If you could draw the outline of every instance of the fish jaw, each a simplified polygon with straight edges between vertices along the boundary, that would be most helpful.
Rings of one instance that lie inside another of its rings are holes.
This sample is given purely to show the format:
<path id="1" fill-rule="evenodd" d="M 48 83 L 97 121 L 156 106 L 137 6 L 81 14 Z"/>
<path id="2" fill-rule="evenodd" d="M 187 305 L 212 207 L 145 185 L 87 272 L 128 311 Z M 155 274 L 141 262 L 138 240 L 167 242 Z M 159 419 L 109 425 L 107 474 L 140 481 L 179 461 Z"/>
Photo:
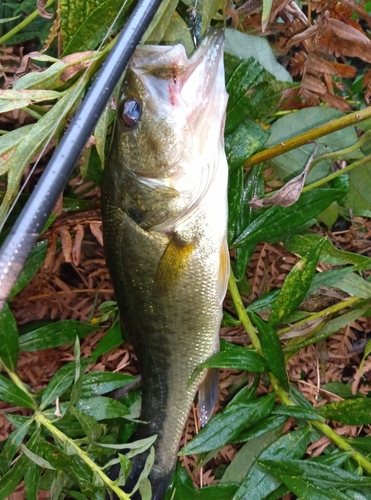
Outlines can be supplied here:
<path id="1" fill-rule="evenodd" d="M 189 388 L 188 382 L 196 367 L 219 349 L 219 330 L 229 271 L 229 261 L 226 243 L 227 213 L 227 164 L 224 151 L 223 136 L 226 102 L 223 61 L 223 34 L 214 30 L 204 41 L 192 57 L 187 59 L 183 46 L 167 47 L 144 46 L 137 49 L 124 82 L 122 100 L 118 108 L 129 99 L 141 101 L 141 115 L 135 127 L 127 127 L 118 118 L 111 153 L 104 175 L 102 208 L 104 239 L 108 264 L 122 318 L 136 351 L 143 381 L 143 390 L 141 420 L 148 423 L 139 425 L 135 438 L 143 438 L 156 434 L 154 465 L 149 476 L 153 491 L 153 499 L 160 500 L 167 486 L 176 462 L 179 441 L 195 394 L 205 375 L 201 374 Z M 128 488 L 136 483 L 145 462 L 146 454 L 134 457 Z M 204 422 L 209 418 L 213 402 L 204 400 L 203 412 Z"/>

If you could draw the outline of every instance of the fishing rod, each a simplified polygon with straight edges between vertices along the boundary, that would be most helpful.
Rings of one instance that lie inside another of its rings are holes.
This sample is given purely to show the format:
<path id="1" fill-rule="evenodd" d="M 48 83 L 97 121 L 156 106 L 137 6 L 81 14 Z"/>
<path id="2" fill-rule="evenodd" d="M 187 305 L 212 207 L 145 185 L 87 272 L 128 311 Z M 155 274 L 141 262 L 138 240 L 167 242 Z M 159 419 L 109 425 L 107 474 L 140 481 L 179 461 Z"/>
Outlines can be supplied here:
<path id="1" fill-rule="evenodd" d="M 155 14 L 162 0 L 139 0 L 116 43 L 103 65 L 86 95 L 81 105 L 48 164 L 39 181 L 0 250 L 0 313 L 19 275 L 30 252 L 36 242 L 45 223 L 57 201 L 80 155 L 123 72 L 139 42 Z"/>

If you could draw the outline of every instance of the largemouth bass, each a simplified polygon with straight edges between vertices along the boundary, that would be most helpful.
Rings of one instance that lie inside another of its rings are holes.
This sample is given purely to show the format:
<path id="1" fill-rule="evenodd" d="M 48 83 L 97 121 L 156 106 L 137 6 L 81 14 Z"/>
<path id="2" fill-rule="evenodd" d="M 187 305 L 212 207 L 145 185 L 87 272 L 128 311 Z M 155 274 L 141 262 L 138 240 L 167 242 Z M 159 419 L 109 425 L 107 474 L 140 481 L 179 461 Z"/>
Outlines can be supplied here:
<path id="1" fill-rule="evenodd" d="M 143 387 L 141 418 L 135 439 L 156 435 L 154 464 L 149 475 L 153 500 L 161 500 L 175 466 L 180 438 L 196 391 L 200 385 L 198 402 L 202 425 L 210 418 L 217 392 L 217 372 L 202 373 L 190 387 L 188 383 L 195 368 L 219 349 L 219 331 L 229 272 L 229 257 L 226 239 L 227 217 L 227 164 L 224 148 L 223 137 L 227 96 L 225 89 L 223 58 L 223 32 L 214 29 L 204 40 L 189 60 L 183 46 L 141 46 L 137 48 L 127 70 L 122 89 L 114 138 L 104 177 L 102 206 L 104 238 L 107 260 L 121 316 L 135 349 L 141 371 Z M 146 455 L 135 456 L 129 480 L 129 491 L 136 482 L 143 467 Z"/>

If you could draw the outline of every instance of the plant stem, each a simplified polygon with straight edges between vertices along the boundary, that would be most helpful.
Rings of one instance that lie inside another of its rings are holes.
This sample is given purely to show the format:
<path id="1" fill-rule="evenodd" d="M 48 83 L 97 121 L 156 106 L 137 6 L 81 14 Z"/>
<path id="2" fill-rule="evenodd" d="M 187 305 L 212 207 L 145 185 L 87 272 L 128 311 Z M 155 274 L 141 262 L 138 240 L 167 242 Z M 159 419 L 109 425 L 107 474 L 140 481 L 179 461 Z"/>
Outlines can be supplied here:
<path id="1" fill-rule="evenodd" d="M 302 193 L 303 193 L 316 188 L 350 171 L 366 163 L 371 161 L 371 155 L 370 155 L 347 166 L 342 169 L 335 172 L 322 179 L 319 180 L 303 188 Z"/>
<path id="2" fill-rule="evenodd" d="M 244 326 L 250 338 L 255 349 L 258 351 L 261 349 L 260 342 L 255 329 L 252 324 L 245 310 L 236 282 L 234 275 L 231 269 L 228 283 L 230 292 L 239 318 L 241 322 Z"/>
<path id="3" fill-rule="evenodd" d="M 33 394 L 28 391 L 25 385 L 15 372 L 14 372 L 9 369 L 3 364 L 3 367 L 6 371 L 13 383 L 26 394 L 27 394 L 27 396 L 33 400 L 34 399 Z M 35 406 L 36 408 L 36 403 Z"/>
<path id="4" fill-rule="evenodd" d="M 105 485 L 109 487 L 113 492 L 115 492 L 119 499 L 124 500 L 130 500 L 130 497 L 119 487 L 115 485 L 113 481 L 109 479 L 99 466 L 92 460 L 90 458 L 75 442 L 58 429 L 47 419 L 43 413 L 37 412 L 35 414 L 35 420 L 40 424 L 47 428 L 50 433 L 56 438 L 64 444 L 67 444 L 74 449 L 76 453 L 88 466 L 94 473 L 98 475 Z"/>
<path id="5" fill-rule="evenodd" d="M 366 471 L 371 475 L 371 462 L 356 450 L 332 429 L 326 424 L 322 422 L 309 420 L 308 422 L 317 428 L 337 445 L 340 449 L 350 452 L 353 459 Z M 252 341 L 255 348 L 260 348 L 260 342 L 244 308 L 232 271 L 229 280 L 229 289 L 239 318 L 241 322 L 245 327 Z M 284 404 L 291 406 L 295 406 L 295 403 L 291 400 L 289 396 L 282 387 L 278 380 L 273 374 L 269 373 L 269 377 L 274 390 Z M 350 301 L 356 302 L 360 298 L 354 297 L 345 302 L 349 305 Z M 342 308 L 345 307 L 343 301 Z"/>
<path id="6" fill-rule="evenodd" d="M 246 169 L 256 164 L 270 159 L 324 136 L 352 125 L 355 125 L 366 119 L 371 118 L 371 107 L 368 107 L 362 110 L 357 111 L 348 115 L 335 120 L 333 120 L 326 124 L 322 125 L 288 140 L 253 155 L 244 163 L 244 168 Z"/>
<path id="7" fill-rule="evenodd" d="M 309 322 L 321 317 L 326 316 L 332 314 L 341 310 L 352 306 L 356 303 L 362 300 L 361 298 L 357 297 L 351 297 L 351 298 L 335 304 L 323 310 L 313 314 L 295 323 L 294 325 L 277 330 L 278 335 L 286 332 L 291 330 L 293 326 L 298 327 Z"/>
<path id="8" fill-rule="evenodd" d="M 38 9 L 33 12 L 25 19 L 17 25 L 11 30 L 0 38 L 0 45 L 4 44 L 7 40 L 20 31 L 25 27 L 30 24 L 33 20 L 37 18 L 40 14 L 39 10 Z M 54 3 L 54 0 L 48 0 L 44 8 L 48 7 Z"/>

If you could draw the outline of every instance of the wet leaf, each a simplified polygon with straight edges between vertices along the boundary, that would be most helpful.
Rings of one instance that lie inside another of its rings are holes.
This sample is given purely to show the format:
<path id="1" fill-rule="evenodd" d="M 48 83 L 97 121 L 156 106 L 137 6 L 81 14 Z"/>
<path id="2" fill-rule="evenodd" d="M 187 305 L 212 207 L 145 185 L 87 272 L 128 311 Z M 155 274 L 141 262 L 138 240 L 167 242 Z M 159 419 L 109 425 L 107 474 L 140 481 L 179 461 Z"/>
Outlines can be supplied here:
<path id="1" fill-rule="evenodd" d="M 310 428 L 307 426 L 292 432 L 281 437 L 261 453 L 257 462 L 254 463 L 246 479 L 244 480 L 232 500 L 241 500 L 245 498 L 249 498 L 249 500 L 263 500 L 268 494 L 276 490 L 280 486 L 281 481 L 265 471 L 260 465 L 262 460 L 281 461 L 291 458 L 295 458 L 300 459 L 305 453 L 310 437 Z M 244 446 L 247 447 L 248 443 Z"/>
<path id="2" fill-rule="evenodd" d="M 5 376 L 0 375 L 0 400 L 7 402 L 15 406 L 19 406 L 23 408 L 28 408 L 35 409 L 36 407 L 35 403 L 32 398 L 18 387 L 12 382 L 4 377 Z"/>
<path id="3" fill-rule="evenodd" d="M 230 171 L 240 167 L 245 161 L 262 147 L 269 138 L 269 132 L 264 130 L 260 125 L 249 119 L 245 118 L 237 127 L 233 132 L 225 136 L 225 150 Z"/>
<path id="4" fill-rule="evenodd" d="M 19 350 L 18 335 L 17 324 L 12 312 L 6 302 L 0 314 L 0 356 L 1 360 L 10 371 L 15 372 L 17 366 Z"/>
<path id="5" fill-rule="evenodd" d="M 76 52 L 96 49 L 102 40 L 107 37 L 107 33 L 111 33 L 121 28 L 125 19 L 132 7 L 133 1 L 129 0 L 123 5 L 122 0 L 107 0 L 102 2 L 80 3 L 69 0 L 64 0 L 60 6 L 60 10 L 62 22 L 62 29 L 64 44 L 64 50 L 63 55 L 72 54 Z M 122 6 L 125 8 L 120 11 Z M 119 12 L 121 14 L 116 18 Z"/>
<path id="6" fill-rule="evenodd" d="M 239 484 L 245 479 L 249 471 L 263 451 L 273 443 L 282 435 L 283 426 L 281 423 L 281 426 L 277 427 L 251 439 L 246 443 L 243 446 L 237 453 L 230 464 L 228 466 L 221 479 L 220 484 L 234 483 Z"/>
<path id="7" fill-rule="evenodd" d="M 195 489 L 190 478 L 184 468 L 178 465 L 175 472 L 172 483 L 168 489 L 166 494 L 164 500 L 220 500 L 232 499 L 234 493 L 237 489 L 237 485 L 219 485 L 207 486 L 201 489 Z"/>
<path id="8" fill-rule="evenodd" d="M 341 401 L 327 404 L 319 408 L 318 409 L 319 414 L 325 418 L 330 420 L 334 420 L 345 424 L 354 425 L 366 425 L 371 423 L 371 400 L 366 398 L 354 398 L 345 401 Z"/>
<path id="9" fill-rule="evenodd" d="M 274 303 L 271 314 L 269 318 L 269 325 L 274 326 L 282 322 L 291 312 L 295 311 L 306 296 L 314 275 L 325 238 L 318 241 L 317 245 L 309 249 L 295 265 L 287 276 L 275 303 Z"/>
<path id="10" fill-rule="evenodd" d="M 334 201 L 340 200 L 346 195 L 343 189 L 322 188 L 303 193 L 297 202 L 293 205 L 289 207 L 281 207 L 275 206 L 259 210 L 257 216 L 251 224 L 242 231 L 233 242 L 233 246 L 239 246 L 248 241 L 251 245 L 255 242 L 264 241 L 270 243 L 282 241 L 309 226 L 312 222 L 314 217 L 323 211 Z"/>
<path id="11" fill-rule="evenodd" d="M 302 408 L 297 406 L 277 405 L 272 413 L 278 415 L 283 415 L 297 419 L 314 420 L 320 421 L 324 422 L 325 419 L 314 410 L 310 410 L 306 408 Z"/>
<path id="12" fill-rule="evenodd" d="M 287 420 L 286 416 L 271 415 L 253 425 L 249 428 L 242 431 L 234 441 L 236 443 L 248 441 L 249 440 L 262 435 L 269 431 L 279 428 L 282 429 Z M 280 430 L 279 437 L 282 433 Z"/>
<path id="13" fill-rule="evenodd" d="M 250 313 L 253 321 L 257 328 L 259 333 L 259 338 L 264 357 L 268 365 L 269 369 L 277 378 L 287 391 L 289 386 L 284 357 L 278 336 L 275 330 L 268 324 L 261 320 L 258 316 L 253 313 Z"/>
<path id="14" fill-rule="evenodd" d="M 230 242 L 234 240 L 237 225 L 240 214 L 242 208 L 244 173 L 242 165 L 240 167 L 231 172 L 230 171 L 228 182 L 228 241 Z"/>
<path id="15" fill-rule="evenodd" d="M 82 411 L 86 413 L 98 421 L 106 419 L 119 418 L 129 414 L 129 409 L 123 404 L 113 399 L 106 397 L 100 396 L 102 397 L 94 397 L 86 399 L 81 399 L 78 401 L 77 408 Z"/>
<path id="16" fill-rule="evenodd" d="M 107 332 L 104 337 L 100 340 L 96 349 L 92 352 L 91 357 L 94 362 L 98 357 L 112 349 L 122 344 L 124 339 L 122 338 L 120 322 L 115 322 Z"/>
<path id="17" fill-rule="evenodd" d="M 366 256 L 340 250 L 334 247 L 334 246 L 327 238 L 322 248 L 320 256 L 321 261 L 334 265 L 354 264 L 363 270 L 370 269 L 371 267 L 371 258 Z M 285 243 L 285 247 L 290 251 L 302 255 L 308 250 L 308 246 L 312 246 L 323 237 L 311 234 L 305 235 L 296 235 Z"/>
<path id="18" fill-rule="evenodd" d="M 26 285 L 33 277 L 45 260 L 47 250 L 48 242 L 46 239 L 37 243 L 36 244 L 30 253 L 25 264 L 22 269 L 17 281 L 12 290 L 10 294 L 9 299 L 10 300 L 23 289 Z"/>
<path id="19" fill-rule="evenodd" d="M 24 352 L 29 352 L 46 349 L 52 347 L 57 347 L 73 341 L 75 340 L 76 335 L 82 338 L 89 334 L 99 330 L 99 327 L 89 324 L 73 320 L 63 320 L 43 326 L 21 336 L 19 340 L 20 350 Z"/>
<path id="20" fill-rule="evenodd" d="M 215 415 L 205 427 L 201 430 L 197 436 L 180 451 L 179 455 L 185 455 L 213 450 L 230 442 L 244 428 L 269 415 L 273 408 L 275 394 L 270 394 L 259 399 L 246 402 L 238 402 L 227 407 L 222 413 Z"/>
<path id="21" fill-rule="evenodd" d="M 8 471 L 13 460 L 15 455 L 16 454 L 32 423 L 32 419 L 28 419 L 11 433 L 7 439 L 1 451 L 0 460 L 0 471 L 2 476 Z"/>
<path id="22" fill-rule="evenodd" d="M 129 384 L 136 380 L 137 378 L 131 375 L 119 373 L 105 372 L 101 372 L 98 371 L 94 372 L 90 372 L 84 375 L 83 380 L 82 391 L 81 396 L 84 398 L 90 397 L 95 395 L 104 394 L 112 391 Z"/>
<path id="23" fill-rule="evenodd" d="M 357 476 L 337 467 L 333 467 L 316 462 L 308 460 L 303 461 L 286 459 L 287 460 L 275 460 L 259 459 L 259 465 L 265 470 L 283 480 L 290 476 L 293 480 L 297 478 L 302 479 L 316 487 L 325 489 L 334 488 L 345 489 L 351 487 L 356 487 L 371 486 L 371 478 L 367 477 Z M 324 497 L 326 498 L 335 498 L 337 497 Z M 309 498 L 307 495 L 305 498 Z"/>
<path id="24" fill-rule="evenodd" d="M 67 364 L 60 368 L 50 381 L 49 383 L 43 392 L 41 401 L 40 406 L 41 411 L 50 405 L 51 405 L 71 386 L 74 381 L 75 371 L 75 363 L 73 362 Z"/>
<path id="25" fill-rule="evenodd" d="M 237 225 L 237 233 L 240 234 L 240 232 L 255 220 L 259 213 L 251 208 L 248 203 L 254 196 L 262 197 L 264 190 L 263 170 L 260 165 L 254 165 L 249 171 L 246 180 L 243 192 L 241 210 Z M 247 241 L 245 244 L 236 248 L 236 257 L 235 276 L 238 281 L 244 277 L 248 263 L 256 247 L 256 244 L 251 244 Z"/>
<path id="26" fill-rule="evenodd" d="M 190 386 L 204 368 L 230 368 L 238 370 L 244 370 L 255 373 L 261 373 L 267 370 L 267 365 L 263 357 L 251 349 L 243 347 L 235 346 L 217 353 L 199 365 L 193 373 L 188 383 Z"/>

